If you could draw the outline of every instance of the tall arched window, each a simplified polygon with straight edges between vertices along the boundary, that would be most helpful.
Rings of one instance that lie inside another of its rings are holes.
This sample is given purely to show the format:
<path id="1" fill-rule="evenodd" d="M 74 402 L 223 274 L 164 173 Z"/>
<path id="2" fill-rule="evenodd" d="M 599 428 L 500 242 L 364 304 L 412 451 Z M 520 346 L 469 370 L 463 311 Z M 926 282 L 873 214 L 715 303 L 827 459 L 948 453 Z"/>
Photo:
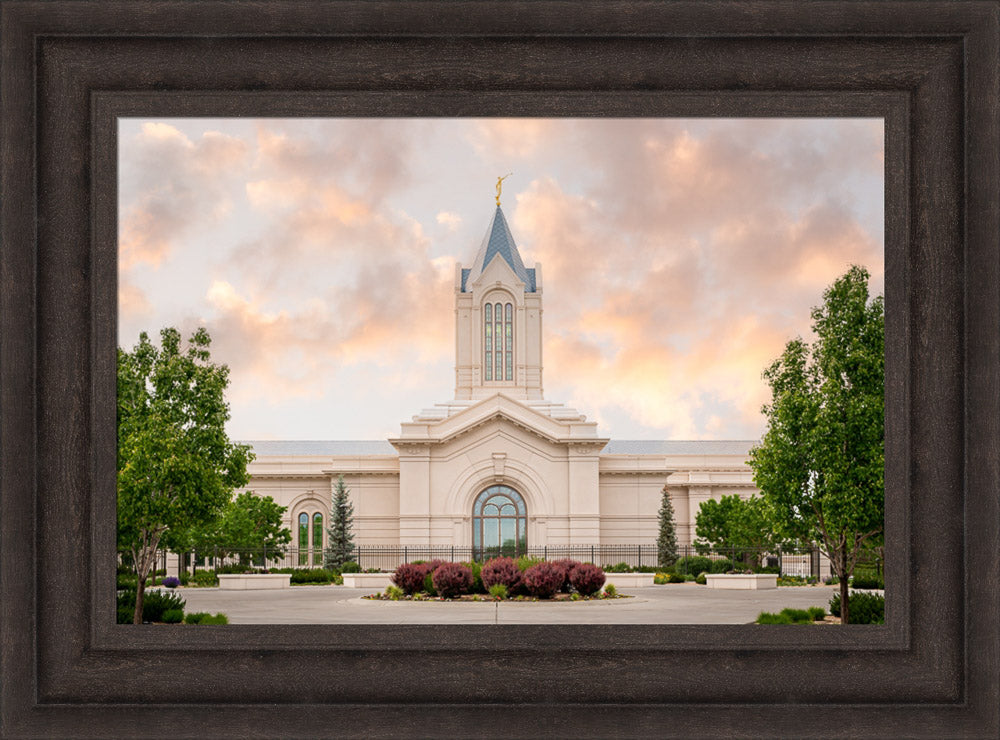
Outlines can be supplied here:
<path id="1" fill-rule="evenodd" d="M 513 303 L 485 303 L 483 309 L 484 331 L 483 339 L 484 353 L 484 381 L 510 381 L 514 380 L 513 327 Z"/>
<path id="2" fill-rule="evenodd" d="M 526 527 L 526 508 L 524 500 L 518 492 L 508 486 L 494 485 L 481 492 L 476 498 L 473 506 L 472 527 L 474 557 L 481 559 L 503 555 L 516 556 L 525 552 L 527 548 Z"/>
<path id="3" fill-rule="evenodd" d="M 313 564 L 316 566 L 322 566 L 323 554 L 323 515 L 320 513 L 314 513 L 313 518 L 312 545 L 313 549 Z"/>
<path id="4" fill-rule="evenodd" d="M 302 512 L 298 518 L 298 565 L 308 565 L 309 531 L 309 514 Z"/>
<path id="5" fill-rule="evenodd" d="M 485 376 L 485 380 L 489 381 L 492 380 L 492 358 L 493 354 L 492 349 L 493 345 L 492 334 L 493 327 L 492 312 L 492 303 L 487 303 L 484 307 L 484 319 L 485 333 L 484 337 L 485 359 L 484 366 Z"/>

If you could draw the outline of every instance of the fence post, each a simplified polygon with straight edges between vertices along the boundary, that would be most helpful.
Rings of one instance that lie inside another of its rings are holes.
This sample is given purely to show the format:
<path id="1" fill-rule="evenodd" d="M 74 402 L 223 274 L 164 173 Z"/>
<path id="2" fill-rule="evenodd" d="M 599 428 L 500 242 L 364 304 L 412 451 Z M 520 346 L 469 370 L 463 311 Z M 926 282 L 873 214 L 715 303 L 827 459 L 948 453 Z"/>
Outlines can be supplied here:
<path id="1" fill-rule="evenodd" d="M 777 549 L 778 570 L 778 574 L 780 577 L 783 573 L 783 564 L 782 549 L 780 544 Z"/>
<path id="2" fill-rule="evenodd" d="M 403 551 L 404 549 L 404 563 L 408 563 L 407 546 L 404 546 Z"/>

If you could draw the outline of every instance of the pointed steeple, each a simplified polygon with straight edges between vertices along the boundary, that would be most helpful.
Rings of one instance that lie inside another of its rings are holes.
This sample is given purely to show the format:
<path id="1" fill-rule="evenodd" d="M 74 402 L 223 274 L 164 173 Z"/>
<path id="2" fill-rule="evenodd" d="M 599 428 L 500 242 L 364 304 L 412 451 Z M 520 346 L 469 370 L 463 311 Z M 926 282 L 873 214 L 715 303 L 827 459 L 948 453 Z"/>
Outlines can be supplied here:
<path id="1" fill-rule="evenodd" d="M 525 292 L 535 292 L 535 270 L 525 268 L 511 232 L 501 209 L 498 205 L 482 243 L 467 273 L 463 270 L 462 290 L 466 291 L 466 286 L 475 281 L 498 254 L 504 259 L 518 277 L 525 285 Z"/>

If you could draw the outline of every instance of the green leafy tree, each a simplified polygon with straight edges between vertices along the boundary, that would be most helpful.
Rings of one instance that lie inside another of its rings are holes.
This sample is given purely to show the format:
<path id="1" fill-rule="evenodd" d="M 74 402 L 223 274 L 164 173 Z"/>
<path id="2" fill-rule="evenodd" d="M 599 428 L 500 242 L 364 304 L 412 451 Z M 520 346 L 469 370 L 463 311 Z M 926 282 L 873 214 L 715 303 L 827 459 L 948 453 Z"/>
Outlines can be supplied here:
<path id="1" fill-rule="evenodd" d="M 345 562 L 350 559 L 354 546 L 352 531 L 353 527 L 353 506 L 349 498 L 349 491 L 346 487 L 343 475 L 339 475 L 332 498 L 332 506 L 330 516 L 330 523 L 327 529 L 328 535 L 328 547 L 324 555 L 324 567 L 340 571 Z"/>
<path id="2" fill-rule="evenodd" d="M 848 579 L 867 544 L 877 542 L 882 535 L 884 516 L 884 313 L 882 296 L 869 300 L 867 270 L 855 265 L 824 292 L 824 305 L 812 309 L 813 329 L 818 339 L 810 346 L 798 338 L 788 343 L 782 356 L 763 372 L 772 392 L 772 402 L 762 408 L 768 420 L 768 430 L 759 446 L 752 449 L 749 463 L 773 519 L 784 535 L 802 542 L 815 542 L 828 557 L 840 582 L 843 623 L 849 623 Z"/>
<path id="3" fill-rule="evenodd" d="M 678 551 L 674 511 L 668 490 L 664 487 L 662 495 L 661 506 L 659 512 L 659 532 L 657 540 L 657 554 L 659 566 L 665 568 L 672 566 L 677 561 Z"/>
<path id="4" fill-rule="evenodd" d="M 248 482 L 246 468 L 253 455 L 246 446 L 232 444 L 224 429 L 230 411 L 223 395 L 228 384 L 228 367 L 210 362 L 210 337 L 204 328 L 196 330 L 182 351 L 180 333 L 174 328 L 162 329 L 160 348 L 155 347 L 144 332 L 131 352 L 119 348 L 117 388 L 118 458 L 118 482 L 117 501 L 119 549 L 129 551 L 138 582 L 134 622 L 141 623 L 145 586 L 163 537 L 174 529 L 180 531 L 214 520 L 230 498 L 233 489 Z"/>
<path id="5" fill-rule="evenodd" d="M 737 493 L 719 498 L 703 501 L 696 516 L 696 535 L 695 548 L 702 553 L 713 551 L 724 552 L 735 561 L 742 560 L 747 566 L 754 567 L 759 566 L 761 554 L 766 551 L 776 549 L 779 543 L 769 519 L 766 505 L 762 498 L 755 496 L 744 500 Z"/>
<path id="6" fill-rule="evenodd" d="M 284 556 L 286 546 L 292 541 L 292 533 L 282 522 L 286 508 L 277 504 L 271 496 L 258 496 L 251 492 L 242 492 L 227 504 L 217 524 L 214 539 L 220 555 L 237 553 L 241 563 L 249 563 L 257 552 L 267 553 L 268 559 L 278 559 Z"/>

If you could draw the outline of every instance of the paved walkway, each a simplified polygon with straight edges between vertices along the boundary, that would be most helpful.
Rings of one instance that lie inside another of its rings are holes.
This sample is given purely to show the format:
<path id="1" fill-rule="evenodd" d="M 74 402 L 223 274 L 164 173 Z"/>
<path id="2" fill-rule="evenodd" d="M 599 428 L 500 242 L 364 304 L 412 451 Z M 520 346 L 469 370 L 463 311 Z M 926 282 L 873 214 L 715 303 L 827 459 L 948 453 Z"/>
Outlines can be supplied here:
<path id="1" fill-rule="evenodd" d="M 331 586 L 299 586 L 288 589 L 252 591 L 222 591 L 217 588 L 185 588 L 177 590 L 187 602 L 186 612 L 224 612 L 233 624 L 605 624 L 737 624 L 753 622 L 761 611 L 777 612 L 786 607 L 828 606 L 837 587 L 785 587 L 768 590 L 718 590 L 692 584 L 670 584 L 645 588 L 619 589 L 634 598 L 607 600 L 551 603 L 537 602 L 408 602 L 371 601 L 361 598 L 371 590 Z"/>

